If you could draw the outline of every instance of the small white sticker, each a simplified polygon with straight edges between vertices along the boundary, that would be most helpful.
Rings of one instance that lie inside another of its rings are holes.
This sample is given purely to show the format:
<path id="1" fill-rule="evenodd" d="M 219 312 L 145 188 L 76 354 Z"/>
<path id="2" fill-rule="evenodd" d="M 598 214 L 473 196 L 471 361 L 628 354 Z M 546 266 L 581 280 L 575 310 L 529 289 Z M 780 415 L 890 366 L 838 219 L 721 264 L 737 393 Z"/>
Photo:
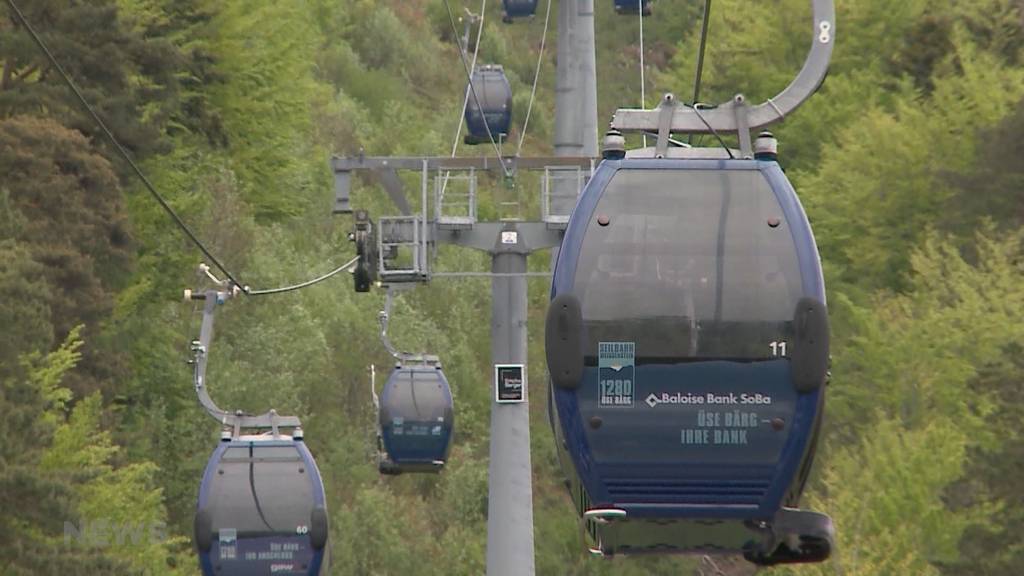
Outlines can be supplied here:
<path id="1" fill-rule="evenodd" d="M 501 244 L 518 244 L 518 235 L 517 231 L 503 231 L 501 234 Z"/>

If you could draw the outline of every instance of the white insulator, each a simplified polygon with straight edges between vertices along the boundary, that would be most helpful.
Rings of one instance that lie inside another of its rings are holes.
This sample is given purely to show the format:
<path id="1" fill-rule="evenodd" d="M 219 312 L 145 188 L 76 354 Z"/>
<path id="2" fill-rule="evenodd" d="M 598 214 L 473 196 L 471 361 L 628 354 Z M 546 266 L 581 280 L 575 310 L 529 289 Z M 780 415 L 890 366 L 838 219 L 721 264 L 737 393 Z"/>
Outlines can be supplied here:
<path id="1" fill-rule="evenodd" d="M 602 154 L 605 159 L 620 159 L 626 156 L 625 145 L 625 139 L 619 131 L 612 129 L 607 132 L 603 142 L 603 147 Z"/>
<path id="2" fill-rule="evenodd" d="M 755 140 L 754 145 L 754 150 L 755 158 L 776 159 L 778 152 L 778 141 L 770 131 L 762 131 Z"/>

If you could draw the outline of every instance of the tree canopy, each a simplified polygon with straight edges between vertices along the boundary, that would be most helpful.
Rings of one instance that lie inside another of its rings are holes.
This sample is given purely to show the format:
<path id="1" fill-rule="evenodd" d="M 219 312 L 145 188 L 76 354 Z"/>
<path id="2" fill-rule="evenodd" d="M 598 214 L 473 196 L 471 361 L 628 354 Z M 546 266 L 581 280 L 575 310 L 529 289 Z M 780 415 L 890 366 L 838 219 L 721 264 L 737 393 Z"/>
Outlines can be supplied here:
<path id="1" fill-rule="evenodd" d="M 1024 169 L 1016 156 L 1024 121 L 1024 14 L 1019 0 L 847 0 L 837 5 L 837 43 L 829 77 L 818 93 L 777 127 L 782 162 L 810 216 L 826 272 L 834 357 L 824 438 L 804 502 L 836 519 L 839 547 L 831 562 L 777 573 L 995 575 L 1017 573 L 1023 555 L 1024 498 L 1020 493 L 1024 375 Z M 190 539 L 198 481 L 220 431 L 195 402 L 185 358 L 198 329 L 198 308 L 178 302 L 181 288 L 195 288 L 199 254 L 133 177 L 6 7 L 0 21 L 0 324 L 0 424 L 6 439 L 0 457 L 0 572 L 7 574 L 196 574 Z M 213 2 L 209 0 L 39 0 L 18 3 L 76 83 L 172 206 L 234 274 L 255 288 L 287 285 L 322 273 L 350 258 L 349 217 L 331 217 L 330 154 L 448 154 L 459 122 L 466 80 L 443 5 L 438 0 Z M 451 464 L 440 477 L 383 479 L 377 475 L 368 367 L 392 362 L 375 337 L 382 294 L 355 295 L 348 281 L 333 281 L 284 296 L 233 300 L 221 313 L 210 366 L 210 391 L 221 406 L 299 414 L 328 489 L 334 574 L 480 574 L 485 560 L 490 361 L 487 284 L 474 279 L 439 279 L 397 299 L 391 331 L 401 347 L 440 354 L 459 410 Z M 739 91 L 759 102 L 786 87 L 807 53 L 810 14 L 806 0 L 713 2 L 702 101 L 723 102 Z M 542 392 L 530 395 L 537 572 L 541 574 L 678 574 L 696 567 L 686 558 L 632 558 L 596 563 L 585 556 L 573 507 L 562 485 Z M 644 29 L 647 106 L 666 90 L 689 99 L 699 39 L 702 2 L 659 0 Z M 611 2 L 597 1 L 599 121 L 640 100 L 638 18 L 615 17 Z M 528 105 L 544 17 L 504 25 L 498 2 L 488 3 L 480 61 L 502 63 L 514 88 L 514 141 Z M 555 55 L 554 14 L 524 154 L 552 150 Z M 96 519 L 162 529 L 158 537 L 109 544 L 67 539 L 66 528 Z M 531 279 L 528 378 L 537 390 L 546 385 L 542 332 L 548 285 Z M 519 193 L 526 210 L 538 210 L 529 182 L 510 192 L 498 182 L 484 182 L 480 214 L 496 216 L 505 197 Z M 395 211 L 373 182 L 354 181 L 354 203 L 380 216 Z M 441 248 L 437 269 L 485 270 L 483 256 Z M 530 270 L 547 270 L 548 254 L 533 256 Z M 460 155 L 490 154 L 460 146 Z"/>

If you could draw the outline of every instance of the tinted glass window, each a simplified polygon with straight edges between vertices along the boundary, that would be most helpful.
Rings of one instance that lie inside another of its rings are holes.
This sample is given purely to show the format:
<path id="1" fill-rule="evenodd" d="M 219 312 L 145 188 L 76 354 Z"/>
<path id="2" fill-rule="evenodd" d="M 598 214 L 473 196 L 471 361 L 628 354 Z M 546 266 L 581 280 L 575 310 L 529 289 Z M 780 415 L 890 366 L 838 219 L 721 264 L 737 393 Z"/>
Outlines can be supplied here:
<path id="1" fill-rule="evenodd" d="M 473 89 L 476 94 L 476 98 L 470 97 L 467 105 L 473 112 L 479 109 L 476 104 L 477 99 L 484 111 L 489 113 L 503 111 L 508 107 L 511 91 L 503 72 L 496 70 L 482 70 L 475 73 L 472 81 Z"/>
<path id="2" fill-rule="evenodd" d="M 801 280 L 791 233 L 769 184 L 760 171 L 678 170 L 620 170 L 612 179 L 599 202 L 584 237 L 573 290 L 582 300 L 588 365 L 595 365 L 599 342 L 634 342 L 637 362 L 682 359 L 759 359 L 781 354 L 778 342 L 789 340 L 796 303 L 802 295 Z"/>
<path id="3" fill-rule="evenodd" d="M 228 447 L 215 471 L 208 499 L 214 530 L 235 529 L 240 537 L 274 534 L 291 535 L 306 532 L 300 528 L 308 528 L 314 502 L 309 471 L 295 446 L 255 446 Z"/>
<path id="4" fill-rule="evenodd" d="M 383 413 L 386 419 L 385 423 L 398 424 L 402 422 L 438 422 L 443 421 L 449 406 L 442 374 L 437 370 L 406 370 L 395 371 L 389 379 L 384 400 Z"/>

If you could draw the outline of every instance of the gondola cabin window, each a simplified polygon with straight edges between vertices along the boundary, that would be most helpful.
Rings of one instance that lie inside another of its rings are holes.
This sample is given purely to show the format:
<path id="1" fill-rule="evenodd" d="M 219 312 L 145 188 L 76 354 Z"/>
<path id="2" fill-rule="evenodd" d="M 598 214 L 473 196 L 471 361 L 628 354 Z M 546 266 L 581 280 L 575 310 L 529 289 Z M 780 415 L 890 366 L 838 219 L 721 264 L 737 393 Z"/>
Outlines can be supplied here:
<path id="1" fill-rule="evenodd" d="M 760 170 L 693 170 L 681 171 L 638 169 L 618 171 L 605 190 L 584 235 L 573 291 L 581 298 L 587 365 L 596 365 L 601 341 L 635 342 L 636 363 L 669 363 L 710 359 L 755 360 L 787 356 L 786 341 L 792 340 L 794 310 L 803 290 L 794 241 L 774 192 Z"/>

